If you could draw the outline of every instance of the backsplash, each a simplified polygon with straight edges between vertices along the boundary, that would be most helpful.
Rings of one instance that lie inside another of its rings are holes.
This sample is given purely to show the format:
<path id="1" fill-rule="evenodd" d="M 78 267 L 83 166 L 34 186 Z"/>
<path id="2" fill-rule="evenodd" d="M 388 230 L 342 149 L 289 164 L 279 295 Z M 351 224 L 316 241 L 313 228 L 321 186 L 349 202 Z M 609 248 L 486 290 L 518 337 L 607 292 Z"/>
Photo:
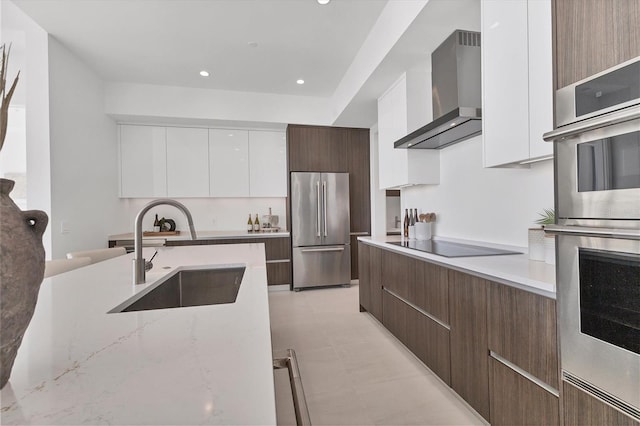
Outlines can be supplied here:
<path id="1" fill-rule="evenodd" d="M 438 217 L 434 228 L 434 235 L 512 245 L 527 247 L 527 228 L 533 227 L 539 213 L 545 208 L 554 208 L 553 183 L 553 161 L 547 161 L 531 164 L 529 168 L 482 168 L 482 144 L 481 135 L 442 150 L 440 154 L 441 168 L 440 185 L 422 185 L 405 188 L 401 190 L 402 207 L 417 207 L 419 212 L 436 212 Z"/>
<path id="2" fill-rule="evenodd" d="M 282 230 L 287 228 L 285 211 L 286 207 L 286 198 L 174 198 L 186 206 L 192 214 L 196 231 L 234 231 L 246 229 L 248 215 L 252 214 L 252 221 L 257 213 L 262 221 L 262 215 L 269 214 L 269 207 L 273 208 L 271 214 L 279 216 L 279 226 Z M 174 219 L 178 230 L 188 230 L 187 221 L 182 212 L 170 206 L 163 206 L 152 208 L 145 216 L 143 223 L 143 230 L 151 230 L 156 212 L 161 217 Z M 143 206 L 147 204 L 152 199 L 121 199 L 122 208 L 126 211 L 126 223 L 122 223 L 118 228 L 113 230 L 113 234 L 133 232 L 134 221 L 137 214 Z"/>

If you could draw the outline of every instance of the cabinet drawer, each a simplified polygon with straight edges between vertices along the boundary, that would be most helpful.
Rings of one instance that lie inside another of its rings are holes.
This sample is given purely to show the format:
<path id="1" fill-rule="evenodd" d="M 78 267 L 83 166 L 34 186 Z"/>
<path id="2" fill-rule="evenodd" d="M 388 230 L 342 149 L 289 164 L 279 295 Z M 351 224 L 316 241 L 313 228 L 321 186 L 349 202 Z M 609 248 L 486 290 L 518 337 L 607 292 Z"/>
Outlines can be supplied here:
<path id="1" fill-rule="evenodd" d="M 267 277 L 268 285 L 276 285 L 291 284 L 291 263 L 288 261 L 277 261 L 273 263 L 267 262 L 266 267 L 267 273 Z"/>
<path id="2" fill-rule="evenodd" d="M 489 349 L 556 389 L 559 389 L 556 323 L 556 304 L 555 300 L 507 286 L 491 282 L 489 286 L 487 315 L 489 334 Z"/>
<path id="3" fill-rule="evenodd" d="M 333 285 L 343 285 L 350 284 L 350 245 L 342 245 L 340 246 L 306 247 L 298 248 L 294 248 L 292 253 L 293 269 L 293 284 L 294 288 L 300 288 Z"/>
<path id="4" fill-rule="evenodd" d="M 490 380 L 490 402 L 491 424 L 496 426 L 501 425 L 559 425 L 559 398 L 490 356 L 489 361 Z"/>

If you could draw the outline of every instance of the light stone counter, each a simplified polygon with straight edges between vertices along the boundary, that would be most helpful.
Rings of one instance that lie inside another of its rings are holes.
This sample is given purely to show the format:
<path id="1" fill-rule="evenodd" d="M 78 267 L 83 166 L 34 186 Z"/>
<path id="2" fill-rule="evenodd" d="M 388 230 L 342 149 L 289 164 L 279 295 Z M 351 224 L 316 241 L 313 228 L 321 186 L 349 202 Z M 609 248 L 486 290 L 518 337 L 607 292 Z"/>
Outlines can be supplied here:
<path id="1" fill-rule="evenodd" d="M 413 249 L 390 244 L 388 243 L 401 241 L 403 237 L 399 236 L 380 236 L 378 237 L 359 237 L 358 240 L 364 243 L 411 256 L 415 258 L 426 260 L 443 266 L 493 281 L 508 285 L 555 299 L 556 295 L 555 265 L 547 264 L 543 262 L 529 260 L 526 248 L 448 238 L 437 237 L 433 239 L 502 249 L 523 252 L 523 254 L 511 255 L 483 256 L 450 258 L 423 252 Z"/>
<path id="2" fill-rule="evenodd" d="M 147 285 L 132 285 L 132 253 L 46 279 L 42 284 L 35 313 L 18 354 L 10 380 L 1 393 L 0 424 L 223 424 L 260 425 L 276 423 L 272 355 L 264 249 L 264 244 L 237 244 L 159 248 L 152 270 L 147 273 Z M 228 304 L 108 314 L 109 310 L 180 267 L 243 264 L 246 268 L 235 304 Z M 154 249 L 144 249 L 145 258 L 149 258 Z"/>

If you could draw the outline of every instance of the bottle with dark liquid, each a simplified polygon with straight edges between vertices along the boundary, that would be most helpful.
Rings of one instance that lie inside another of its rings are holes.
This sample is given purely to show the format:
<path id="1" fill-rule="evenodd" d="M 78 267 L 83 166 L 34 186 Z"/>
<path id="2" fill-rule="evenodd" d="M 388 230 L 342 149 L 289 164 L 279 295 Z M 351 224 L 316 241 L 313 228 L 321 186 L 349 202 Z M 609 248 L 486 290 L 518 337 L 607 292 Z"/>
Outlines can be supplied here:
<path id="1" fill-rule="evenodd" d="M 403 224 L 404 228 L 404 237 L 408 238 L 409 234 L 409 229 L 410 221 L 408 211 L 408 209 L 405 209 L 405 215 Z"/>

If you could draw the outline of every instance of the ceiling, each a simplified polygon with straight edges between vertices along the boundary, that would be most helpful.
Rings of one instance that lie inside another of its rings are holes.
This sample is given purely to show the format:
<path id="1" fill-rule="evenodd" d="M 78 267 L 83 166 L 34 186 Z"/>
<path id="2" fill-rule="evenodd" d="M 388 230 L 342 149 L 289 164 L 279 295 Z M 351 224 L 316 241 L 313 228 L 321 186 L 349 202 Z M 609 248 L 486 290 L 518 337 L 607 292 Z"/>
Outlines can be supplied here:
<path id="1" fill-rule="evenodd" d="M 327 5 L 319 5 L 316 0 L 12 0 L 17 6 L 94 70 L 104 81 L 148 84 L 329 98 L 333 96 L 384 8 L 388 0 L 334 0 Z M 430 0 L 371 75 L 366 80 L 332 124 L 342 126 L 369 127 L 377 121 L 377 98 L 405 71 L 414 66 L 430 67 L 430 53 L 455 29 L 480 30 L 480 0 Z M 205 78 L 198 74 L 205 69 L 212 74 Z M 305 79 L 305 85 L 296 84 L 297 79 Z M 389 0 L 409 3 L 416 0 Z"/>

